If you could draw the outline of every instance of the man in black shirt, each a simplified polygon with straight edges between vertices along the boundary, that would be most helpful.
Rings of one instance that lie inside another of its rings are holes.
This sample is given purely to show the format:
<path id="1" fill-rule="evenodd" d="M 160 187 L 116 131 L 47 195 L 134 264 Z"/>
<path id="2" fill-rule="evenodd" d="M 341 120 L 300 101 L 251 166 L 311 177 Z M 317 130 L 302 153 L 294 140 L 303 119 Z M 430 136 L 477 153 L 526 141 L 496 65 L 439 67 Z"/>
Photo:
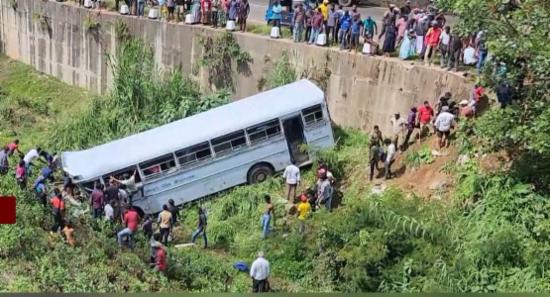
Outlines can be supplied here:
<path id="1" fill-rule="evenodd" d="M 447 67 L 449 71 L 451 70 L 453 65 L 454 65 L 455 71 L 458 71 L 458 66 L 462 51 L 463 45 L 461 37 L 456 33 L 452 33 L 451 35 L 449 44 L 448 49 L 448 55 L 449 57 L 447 61 Z"/>
<path id="2" fill-rule="evenodd" d="M 496 89 L 497 98 L 502 108 L 504 108 L 508 105 L 511 104 L 512 98 L 512 89 L 508 83 L 504 82 L 502 82 Z"/>

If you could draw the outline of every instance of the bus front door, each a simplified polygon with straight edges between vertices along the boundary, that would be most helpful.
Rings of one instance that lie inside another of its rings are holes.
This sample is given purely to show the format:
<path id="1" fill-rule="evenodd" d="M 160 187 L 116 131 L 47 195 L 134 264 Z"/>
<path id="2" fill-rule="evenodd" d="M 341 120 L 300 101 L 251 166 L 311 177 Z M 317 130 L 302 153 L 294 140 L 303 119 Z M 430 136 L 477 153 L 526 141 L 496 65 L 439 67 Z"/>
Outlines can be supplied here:
<path id="1" fill-rule="evenodd" d="M 306 143 L 304 132 L 303 128 L 301 115 L 297 115 L 283 120 L 283 124 L 284 132 L 287 143 L 289 149 L 291 160 L 295 161 L 298 165 L 309 160 L 309 156 L 308 153 L 301 150 L 301 146 Z"/>

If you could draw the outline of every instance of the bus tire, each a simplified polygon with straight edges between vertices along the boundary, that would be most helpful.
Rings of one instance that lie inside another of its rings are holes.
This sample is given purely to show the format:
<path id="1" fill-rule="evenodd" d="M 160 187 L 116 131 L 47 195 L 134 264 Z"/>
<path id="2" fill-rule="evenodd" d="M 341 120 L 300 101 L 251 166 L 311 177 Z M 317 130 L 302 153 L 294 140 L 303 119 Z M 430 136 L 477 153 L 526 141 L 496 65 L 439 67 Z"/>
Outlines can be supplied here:
<path id="1" fill-rule="evenodd" d="M 273 167 L 270 164 L 266 163 L 261 163 L 253 166 L 249 171 L 247 177 L 248 184 L 254 184 L 259 183 L 264 181 L 269 177 L 273 175 L 274 171 Z"/>
<path id="2" fill-rule="evenodd" d="M 352 5 L 354 1 L 352 0 L 338 0 L 338 4 L 343 6 L 344 7 L 348 7 Z"/>

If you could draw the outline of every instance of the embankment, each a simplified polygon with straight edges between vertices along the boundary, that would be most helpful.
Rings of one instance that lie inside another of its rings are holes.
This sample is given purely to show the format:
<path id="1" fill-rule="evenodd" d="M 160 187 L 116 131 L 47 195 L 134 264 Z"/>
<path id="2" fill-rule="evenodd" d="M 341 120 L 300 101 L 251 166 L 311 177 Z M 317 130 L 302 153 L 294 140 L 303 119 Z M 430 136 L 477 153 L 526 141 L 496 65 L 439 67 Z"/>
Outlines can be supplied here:
<path id="1" fill-rule="evenodd" d="M 40 71 L 54 76 L 70 84 L 84 87 L 96 92 L 103 92 L 108 89 L 111 79 L 108 63 L 108 53 L 113 53 L 118 44 L 116 22 L 120 19 L 127 25 L 129 32 L 151 44 L 155 51 L 155 58 L 159 65 L 166 68 L 180 67 L 184 72 L 191 73 L 195 62 L 200 58 L 204 48 L 200 41 L 201 37 L 222 31 L 199 26 L 190 26 L 124 16 L 105 12 L 99 13 L 67 4 L 32 0 L 0 0 L 0 49 L 8 56 L 31 65 Z M 397 111 L 405 115 L 411 106 L 420 104 L 424 100 L 435 101 L 444 91 L 451 91 L 457 99 L 467 98 L 470 85 L 461 75 L 447 72 L 435 67 L 429 68 L 397 60 L 363 56 L 330 49 L 293 43 L 287 40 L 274 40 L 263 36 L 246 33 L 233 33 L 242 50 L 251 54 L 252 60 L 244 69 L 237 67 L 232 76 L 235 94 L 235 98 L 241 98 L 258 92 L 268 72 L 285 51 L 289 52 L 290 59 L 299 74 L 316 80 L 326 91 L 332 118 L 338 125 L 370 130 L 372 125 L 379 124 L 383 130 L 388 131 L 390 116 Z M 203 70 L 197 75 L 203 85 L 208 84 Z"/>

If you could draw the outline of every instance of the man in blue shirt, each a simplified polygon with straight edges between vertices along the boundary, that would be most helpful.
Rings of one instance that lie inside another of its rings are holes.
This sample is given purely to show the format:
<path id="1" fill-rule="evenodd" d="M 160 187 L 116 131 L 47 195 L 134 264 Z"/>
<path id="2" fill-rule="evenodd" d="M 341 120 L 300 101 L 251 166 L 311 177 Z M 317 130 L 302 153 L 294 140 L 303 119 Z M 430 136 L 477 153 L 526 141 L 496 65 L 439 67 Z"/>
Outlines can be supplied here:
<path id="1" fill-rule="evenodd" d="M 344 14 L 340 20 L 340 29 L 338 35 L 338 39 L 340 43 L 340 48 L 341 50 L 347 47 L 347 42 L 348 34 L 351 24 L 351 18 L 349 12 L 350 11 L 345 11 Z"/>
<path id="2" fill-rule="evenodd" d="M 362 23 L 360 17 L 356 17 L 352 19 L 351 24 L 351 46 L 349 50 L 351 51 L 352 49 L 356 51 L 357 51 L 357 47 L 359 46 L 359 37 L 361 30 Z"/>

